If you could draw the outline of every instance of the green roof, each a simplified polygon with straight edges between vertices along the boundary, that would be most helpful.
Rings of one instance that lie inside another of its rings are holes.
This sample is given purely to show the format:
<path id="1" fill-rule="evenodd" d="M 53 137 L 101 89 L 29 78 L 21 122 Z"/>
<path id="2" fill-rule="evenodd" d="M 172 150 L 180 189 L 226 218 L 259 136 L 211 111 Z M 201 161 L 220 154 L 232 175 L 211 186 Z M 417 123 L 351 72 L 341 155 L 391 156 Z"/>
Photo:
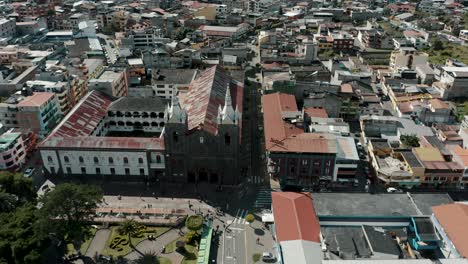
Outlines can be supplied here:
<path id="1" fill-rule="evenodd" d="M 197 264 L 208 264 L 209 262 L 210 250 L 212 234 L 212 221 L 208 219 L 203 226 L 203 231 L 201 237 L 198 254 Z"/>
<path id="2" fill-rule="evenodd" d="M 2 134 L 0 137 L 0 149 L 8 149 L 8 148 L 12 142 L 16 140 L 19 136 L 20 138 L 21 133 L 18 132 L 14 133 L 7 132 L 7 133 Z"/>

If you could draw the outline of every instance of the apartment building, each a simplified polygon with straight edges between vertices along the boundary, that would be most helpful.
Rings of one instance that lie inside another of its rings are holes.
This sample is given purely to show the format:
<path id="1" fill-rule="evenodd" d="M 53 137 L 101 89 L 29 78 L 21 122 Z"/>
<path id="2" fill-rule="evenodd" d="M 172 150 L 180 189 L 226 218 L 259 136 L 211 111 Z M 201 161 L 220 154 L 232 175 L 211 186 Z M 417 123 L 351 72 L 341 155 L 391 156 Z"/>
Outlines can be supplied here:
<path id="1" fill-rule="evenodd" d="M 10 19 L 1 18 L 0 21 L 0 37 L 3 38 L 10 38 L 15 36 L 16 34 L 16 24 L 14 20 Z"/>
<path id="2" fill-rule="evenodd" d="M 429 56 L 427 53 L 422 52 L 418 52 L 415 48 L 409 47 L 401 47 L 400 49 L 391 53 L 390 60 L 390 67 L 395 71 L 399 69 L 406 68 L 413 70 L 419 65 L 427 64 Z"/>
<path id="3" fill-rule="evenodd" d="M 116 69 L 118 68 L 112 69 L 108 68 L 101 73 L 98 78 L 90 79 L 88 84 L 89 90 L 97 90 L 102 92 L 110 96 L 118 97 L 127 96 L 128 94 L 128 79 L 126 69 Z"/>

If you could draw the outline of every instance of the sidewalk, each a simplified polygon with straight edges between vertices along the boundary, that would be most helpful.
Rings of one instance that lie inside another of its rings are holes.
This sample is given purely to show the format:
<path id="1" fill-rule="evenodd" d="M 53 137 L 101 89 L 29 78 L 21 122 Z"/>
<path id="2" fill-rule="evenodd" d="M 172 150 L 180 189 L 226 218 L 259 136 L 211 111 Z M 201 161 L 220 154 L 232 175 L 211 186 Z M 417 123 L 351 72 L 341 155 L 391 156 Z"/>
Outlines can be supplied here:
<path id="1" fill-rule="evenodd" d="M 253 263 L 253 255 L 257 253 L 261 254 L 264 252 L 269 252 L 276 256 L 276 250 L 273 248 L 275 244 L 272 234 L 268 229 L 267 230 L 261 221 L 255 220 L 250 226 L 246 226 L 246 230 L 247 242 L 248 246 L 246 247 L 249 249 L 247 253 L 248 264 Z M 256 242 L 257 238 L 259 238 L 259 243 Z"/>

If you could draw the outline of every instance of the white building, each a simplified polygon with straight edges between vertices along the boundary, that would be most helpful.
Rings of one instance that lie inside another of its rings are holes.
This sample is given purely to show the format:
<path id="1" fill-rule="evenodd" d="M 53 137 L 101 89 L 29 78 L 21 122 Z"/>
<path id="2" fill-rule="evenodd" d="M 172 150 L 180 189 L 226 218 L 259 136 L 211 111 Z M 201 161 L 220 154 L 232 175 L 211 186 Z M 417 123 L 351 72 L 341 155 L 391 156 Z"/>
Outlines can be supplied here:
<path id="1" fill-rule="evenodd" d="M 197 74 L 197 70 L 193 69 L 161 69 L 154 72 L 153 73 L 152 83 L 153 95 L 163 98 L 167 99 L 171 99 L 173 95 L 177 94 L 180 91 L 188 91 L 189 86 L 192 80 L 196 78 Z"/>
<path id="2" fill-rule="evenodd" d="M 413 70 L 419 65 L 423 65 L 427 63 L 429 57 L 427 53 L 421 52 L 416 51 L 413 47 L 401 47 L 400 49 L 391 53 L 390 62 L 390 66 L 393 70 L 397 70 L 403 68 L 408 68 Z"/>
<path id="3" fill-rule="evenodd" d="M 127 181 L 138 180 L 154 180 L 164 173 L 165 165 L 164 148 L 164 139 L 158 136 L 148 137 L 138 137 L 130 135 L 138 130 L 142 132 L 148 132 L 144 124 L 154 130 L 162 131 L 164 124 L 164 104 L 161 108 L 161 112 L 147 112 L 149 106 L 155 111 L 153 103 L 149 102 L 150 98 L 136 98 L 145 102 L 136 101 L 131 98 L 122 98 L 114 102 L 106 95 L 96 91 L 91 91 L 78 103 L 62 121 L 39 146 L 40 153 L 46 173 L 50 175 L 60 175 L 66 177 L 73 177 L 108 179 Z M 125 122 L 120 125 L 115 121 L 120 118 L 116 107 L 121 107 L 122 120 L 132 117 L 132 124 Z M 151 121 L 155 122 L 162 121 L 153 127 Z M 111 135 L 116 132 L 120 137 Z M 138 111 L 132 111 L 139 107 Z M 137 122 L 142 123 L 137 126 Z"/>
<path id="4" fill-rule="evenodd" d="M 465 41 L 468 41 L 468 30 L 460 30 L 459 37 L 461 39 Z"/>
<path id="5" fill-rule="evenodd" d="M 440 81 L 433 83 L 433 87 L 441 94 L 443 99 L 450 99 L 456 97 L 461 97 L 466 96 L 466 87 L 468 87 L 468 67 L 442 67 L 441 73 L 439 77 Z"/>

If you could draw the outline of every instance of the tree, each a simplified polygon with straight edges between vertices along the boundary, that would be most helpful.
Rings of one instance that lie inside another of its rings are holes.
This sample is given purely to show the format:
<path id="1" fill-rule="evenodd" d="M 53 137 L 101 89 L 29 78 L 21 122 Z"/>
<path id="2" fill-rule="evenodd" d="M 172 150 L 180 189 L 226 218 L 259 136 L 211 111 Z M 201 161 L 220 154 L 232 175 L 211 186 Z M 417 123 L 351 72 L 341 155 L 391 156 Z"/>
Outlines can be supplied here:
<path id="1" fill-rule="evenodd" d="M 254 222 L 255 218 L 253 214 L 247 214 L 245 217 L 245 219 L 249 224 L 253 222 Z"/>
<path id="2" fill-rule="evenodd" d="M 36 199 L 36 194 L 33 188 L 31 179 L 23 177 L 20 173 L 14 173 L 6 171 L 2 171 L 0 174 L 0 189 L 3 189 L 7 193 L 14 195 L 18 198 L 18 202 L 21 204 L 29 201 L 32 202 Z"/>
<path id="3" fill-rule="evenodd" d="M 63 238 L 71 240 L 82 238 L 85 227 L 85 221 L 88 220 L 95 209 L 101 201 L 103 196 L 102 191 L 98 186 L 88 185 L 80 185 L 69 183 L 64 183 L 56 186 L 55 189 L 43 197 L 41 201 L 43 205 L 41 209 L 42 221 L 43 226 L 46 231 L 56 233 Z M 50 219 L 55 219 L 54 223 L 50 223 Z"/>
<path id="4" fill-rule="evenodd" d="M 438 39 L 436 39 L 433 44 L 433 49 L 436 50 L 440 50 L 444 49 L 444 46 L 442 41 Z"/>
<path id="5" fill-rule="evenodd" d="M 27 264 L 40 263 L 41 254 L 50 242 L 47 236 L 44 235 L 36 229 L 36 225 L 38 218 L 38 209 L 32 204 L 26 204 L 9 213 L 4 213 L 0 215 L 0 225 L 2 228 L 0 234 L 0 260 L 4 260 L 8 263 L 25 263 Z"/>
<path id="6" fill-rule="evenodd" d="M 117 230 L 120 235 L 127 235 L 128 237 L 129 242 L 130 246 L 133 246 L 131 241 L 131 237 L 136 235 L 139 232 L 140 228 L 140 224 L 138 223 L 134 220 L 126 220 L 122 222 Z"/>
<path id="7" fill-rule="evenodd" d="M 140 257 L 132 262 L 132 264 L 158 264 L 160 263 L 159 259 L 155 253 L 151 252 L 140 255 Z"/>
<path id="8" fill-rule="evenodd" d="M 420 146 L 419 142 L 419 138 L 415 135 L 401 135 L 400 138 L 400 142 L 401 140 L 402 144 L 408 147 L 418 147 Z"/>
<path id="9" fill-rule="evenodd" d="M 12 194 L 1 191 L 0 192 L 0 212 L 9 212 L 15 209 L 16 206 L 18 202 L 18 200 L 17 196 Z"/>

